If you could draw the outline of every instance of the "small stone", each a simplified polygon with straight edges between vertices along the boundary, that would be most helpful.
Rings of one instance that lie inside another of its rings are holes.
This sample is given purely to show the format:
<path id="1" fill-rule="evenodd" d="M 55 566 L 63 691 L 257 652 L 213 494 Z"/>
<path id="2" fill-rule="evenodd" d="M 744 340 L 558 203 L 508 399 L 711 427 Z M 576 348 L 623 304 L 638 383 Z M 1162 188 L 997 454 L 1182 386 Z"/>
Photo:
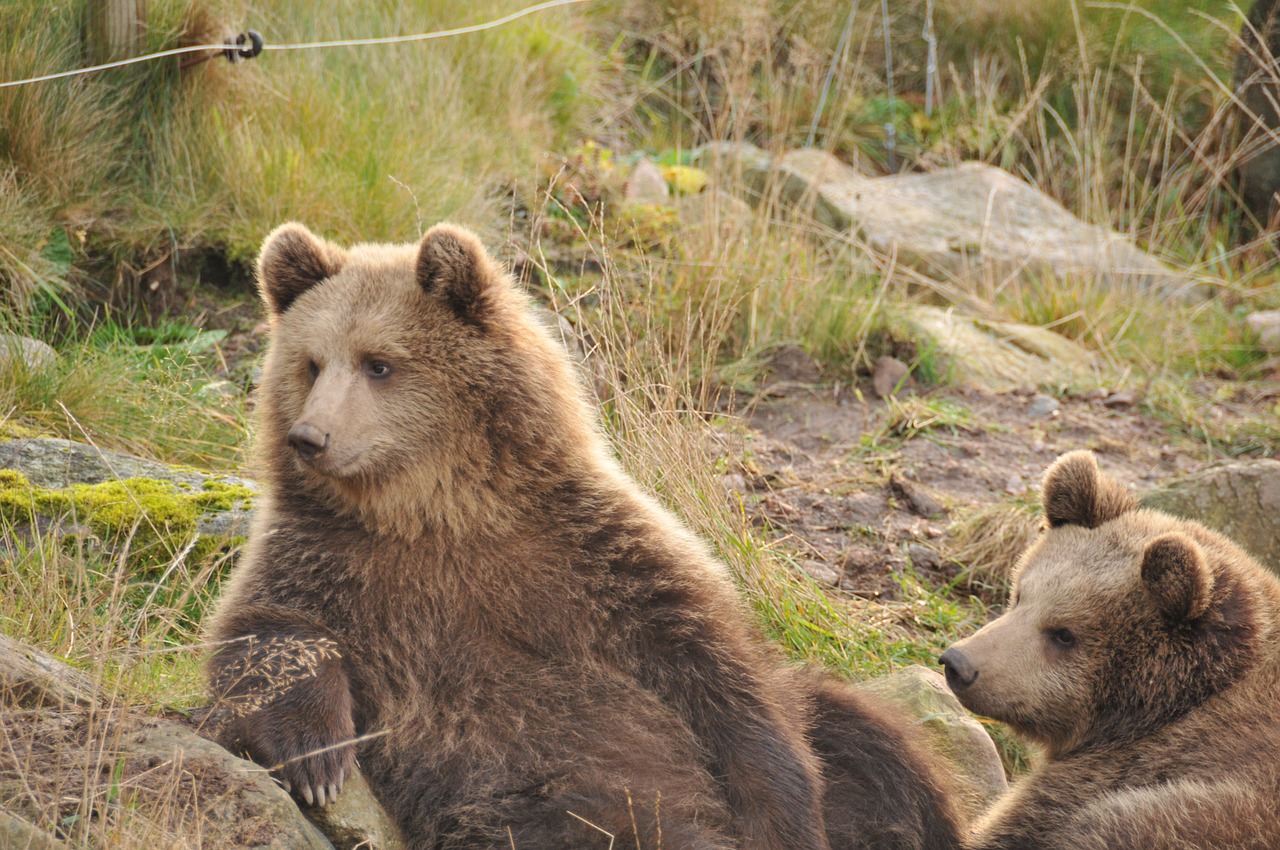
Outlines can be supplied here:
<path id="1" fill-rule="evenodd" d="M 6 334 L 0 334 L 0 369 L 19 362 L 27 372 L 34 373 L 46 371 L 56 366 L 58 359 L 56 351 L 46 343 L 29 337 Z"/>
<path id="2" fill-rule="evenodd" d="M 1253 313 L 1246 317 L 1246 322 L 1250 329 L 1257 335 L 1259 346 L 1267 351 L 1274 352 L 1280 351 L 1280 309 Z"/>
<path id="3" fill-rule="evenodd" d="M 932 548 L 918 544 L 910 544 L 907 549 L 907 554 L 913 566 L 920 569 L 934 569 L 938 566 L 939 562 L 937 554 Z"/>
<path id="4" fill-rule="evenodd" d="M 802 567 L 809 576 L 821 584 L 832 587 L 837 586 L 841 578 L 841 573 L 829 564 L 810 560 L 802 562 Z"/>
<path id="5" fill-rule="evenodd" d="M 1110 409 L 1118 409 L 1132 407 L 1137 403 L 1137 394 L 1130 390 L 1125 390 L 1108 395 L 1103 401 L 1103 405 Z"/>
<path id="6" fill-rule="evenodd" d="M 1027 490 L 1026 484 L 1017 476 L 1015 475 L 1008 478 L 1004 489 L 1007 494 L 1016 496 L 1025 494 Z"/>
<path id="7" fill-rule="evenodd" d="M 1109 391 L 1104 388 L 1099 387 L 1090 390 L 1083 395 L 1083 399 L 1090 402 L 1099 402 L 1105 400 L 1109 394 Z"/>
<path id="8" fill-rule="evenodd" d="M 657 167 L 647 158 L 641 157 L 636 163 L 626 181 L 624 188 L 624 200 L 628 204 L 666 205 L 669 199 L 669 192 L 667 182 Z"/>
<path id="9" fill-rule="evenodd" d="M 920 517 L 929 518 L 945 514 L 946 508 L 927 493 L 923 487 L 909 482 L 896 475 L 891 475 L 888 484 L 889 493 L 901 503 L 906 509 Z"/>
<path id="10" fill-rule="evenodd" d="M 1054 397 L 1043 394 L 1037 394 L 1031 397 L 1026 409 L 1027 416 L 1038 418 L 1050 417 L 1059 415 L 1061 406 L 1059 401 Z"/>
<path id="11" fill-rule="evenodd" d="M 902 361 L 890 356 L 882 356 L 876 361 L 873 377 L 873 390 L 876 396 L 883 399 L 894 395 L 900 391 L 914 390 L 915 386 L 914 378 L 910 375 L 910 368 Z"/>

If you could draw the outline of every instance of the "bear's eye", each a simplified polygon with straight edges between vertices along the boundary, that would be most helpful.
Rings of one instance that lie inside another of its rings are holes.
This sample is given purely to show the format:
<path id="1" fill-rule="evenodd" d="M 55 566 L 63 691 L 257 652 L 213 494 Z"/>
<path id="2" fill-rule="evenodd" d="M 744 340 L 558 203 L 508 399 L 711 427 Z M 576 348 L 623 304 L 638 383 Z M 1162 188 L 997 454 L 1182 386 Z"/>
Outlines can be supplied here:
<path id="1" fill-rule="evenodd" d="M 308 372 L 310 377 L 313 382 L 319 377 L 320 368 L 315 360 L 308 360 Z"/>
<path id="2" fill-rule="evenodd" d="M 392 372 L 392 366 L 384 361 L 376 360 L 369 360 L 364 365 L 364 369 L 367 376 L 376 379 L 383 379 L 389 377 Z"/>
<path id="3" fill-rule="evenodd" d="M 1070 629 L 1063 628 L 1055 629 L 1049 631 L 1049 635 L 1050 639 L 1055 646 L 1064 649 L 1072 648 L 1076 642 L 1076 637 Z"/>

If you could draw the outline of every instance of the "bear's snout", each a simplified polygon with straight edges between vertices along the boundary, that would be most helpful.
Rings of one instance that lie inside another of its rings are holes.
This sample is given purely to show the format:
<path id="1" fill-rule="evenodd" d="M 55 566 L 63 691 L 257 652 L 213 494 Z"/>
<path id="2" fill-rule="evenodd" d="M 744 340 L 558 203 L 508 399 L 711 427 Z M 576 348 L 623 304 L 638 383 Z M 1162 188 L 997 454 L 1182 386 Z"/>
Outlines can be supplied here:
<path id="1" fill-rule="evenodd" d="M 966 654 L 955 647 L 950 647 L 938 659 L 940 664 L 944 666 L 946 680 L 949 688 L 957 694 L 971 686 L 977 679 L 979 674 L 977 669 Z"/>
<path id="2" fill-rule="evenodd" d="M 329 435 L 310 423 L 303 422 L 294 425 L 289 432 L 287 439 L 290 445 L 304 461 L 312 461 L 327 449 L 330 441 Z"/>

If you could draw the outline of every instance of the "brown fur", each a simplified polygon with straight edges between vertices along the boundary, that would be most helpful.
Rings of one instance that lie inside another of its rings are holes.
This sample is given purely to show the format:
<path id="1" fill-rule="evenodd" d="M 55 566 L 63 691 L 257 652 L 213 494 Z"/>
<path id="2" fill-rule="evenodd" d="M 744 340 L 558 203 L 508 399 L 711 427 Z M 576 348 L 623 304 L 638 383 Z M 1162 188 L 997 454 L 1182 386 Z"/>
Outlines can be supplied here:
<path id="1" fill-rule="evenodd" d="M 370 736 L 358 748 L 362 769 L 415 848 L 605 848 L 609 843 L 646 848 L 944 848 L 957 842 L 954 818 L 926 760 L 891 719 L 833 680 L 805 678 L 779 664 L 752 631 L 726 571 L 674 517 L 637 489 L 612 460 L 565 353 L 531 317 L 527 300 L 466 231 L 438 225 L 416 246 L 334 247 L 288 224 L 266 240 L 259 268 L 273 335 L 258 406 L 257 450 L 269 492 L 212 625 L 211 686 L 225 740 L 270 767 L 297 793 L 332 798 L 353 761 L 352 734 Z M 822 811 L 840 824 L 828 845 Z"/>
<path id="2" fill-rule="evenodd" d="M 1199 524 L 1139 508 L 1118 483 L 1098 473 L 1093 457 L 1078 451 L 1063 457 L 1047 472 L 1043 491 L 1049 526 L 1015 569 L 1009 611 L 942 656 L 953 688 L 967 708 L 1005 722 L 1045 750 L 1046 759 L 983 819 L 965 845 L 975 850 L 1120 850 L 1124 848 L 1163 850 L 1272 850 L 1280 846 L 1280 705 L 1280 582 L 1234 544 Z"/>

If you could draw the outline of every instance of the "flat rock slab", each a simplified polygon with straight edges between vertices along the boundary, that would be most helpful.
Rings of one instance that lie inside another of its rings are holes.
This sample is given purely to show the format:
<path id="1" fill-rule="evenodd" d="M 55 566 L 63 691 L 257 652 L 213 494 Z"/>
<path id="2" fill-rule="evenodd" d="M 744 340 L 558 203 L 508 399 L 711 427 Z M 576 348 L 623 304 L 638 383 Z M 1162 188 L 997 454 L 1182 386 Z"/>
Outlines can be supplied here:
<path id="1" fill-rule="evenodd" d="M 859 688 L 893 705 L 924 730 L 927 744 L 953 768 L 949 776 L 970 820 L 979 815 L 1009 788 L 998 752 L 992 740 L 980 724 L 969 715 L 946 686 L 944 677 L 938 672 L 916 664 L 889 675 L 863 683 Z"/>
<path id="2" fill-rule="evenodd" d="M 1007 172 L 977 161 L 931 172 L 868 177 L 820 149 L 792 150 L 777 160 L 755 147 L 740 143 L 719 143 L 699 149 L 696 157 L 723 180 L 739 181 L 754 199 L 776 199 L 804 211 L 818 223 L 838 231 L 857 233 L 870 247 L 937 277 L 999 281 L 1009 277 L 1082 279 L 1155 290 L 1167 295 L 1191 295 L 1194 283 L 1131 243 L 1125 236 L 1080 220 L 1054 199 Z"/>
<path id="3" fill-rule="evenodd" d="M 166 481 L 179 488 L 199 491 L 208 480 L 243 487 L 256 493 L 259 489 L 253 481 L 234 476 L 208 473 L 166 464 L 77 442 L 54 438 L 34 438 L 0 442 L 0 468 L 20 472 L 34 485 L 47 489 L 65 488 L 75 484 L 97 484 L 109 481 L 142 478 Z M 242 504 L 228 510 L 207 513 L 200 518 L 197 529 L 201 534 L 222 537 L 246 533 L 251 512 Z"/>
<path id="4" fill-rule="evenodd" d="M 1095 355 L 1079 345 L 1046 329 L 1016 323 L 982 320 L 948 309 L 918 304 L 907 309 L 902 317 L 921 351 L 929 351 L 940 360 L 944 370 L 957 382 L 993 392 L 1003 392 L 1026 387 L 1056 387 L 1098 381 L 1100 366 Z"/>
<path id="5" fill-rule="evenodd" d="M 1280 575 L 1280 460 L 1258 459 L 1227 463 L 1170 481 L 1142 497 L 1142 505 L 1201 522 L 1227 536 L 1252 554 L 1267 568 Z"/>

